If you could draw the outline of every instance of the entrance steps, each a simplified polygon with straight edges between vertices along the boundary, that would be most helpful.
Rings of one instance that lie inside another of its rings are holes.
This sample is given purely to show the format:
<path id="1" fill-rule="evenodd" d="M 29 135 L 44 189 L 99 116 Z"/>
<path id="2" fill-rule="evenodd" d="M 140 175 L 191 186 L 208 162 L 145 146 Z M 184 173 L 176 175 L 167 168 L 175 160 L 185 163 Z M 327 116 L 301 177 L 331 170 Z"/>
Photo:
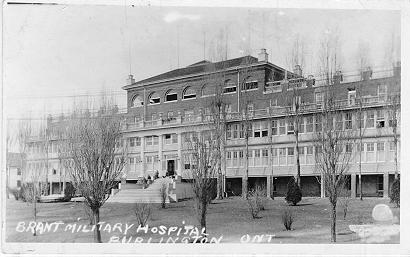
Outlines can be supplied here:
<path id="1" fill-rule="evenodd" d="M 161 203 L 162 201 L 161 193 L 160 191 L 163 184 L 165 184 L 167 188 L 166 190 L 167 194 L 166 203 L 174 202 L 178 201 L 175 192 L 175 184 L 172 178 L 167 177 L 165 178 L 159 178 L 154 181 L 149 187 L 144 189 L 135 184 L 126 183 L 121 185 L 121 189 L 115 194 L 109 197 L 108 202 L 125 203 Z"/>

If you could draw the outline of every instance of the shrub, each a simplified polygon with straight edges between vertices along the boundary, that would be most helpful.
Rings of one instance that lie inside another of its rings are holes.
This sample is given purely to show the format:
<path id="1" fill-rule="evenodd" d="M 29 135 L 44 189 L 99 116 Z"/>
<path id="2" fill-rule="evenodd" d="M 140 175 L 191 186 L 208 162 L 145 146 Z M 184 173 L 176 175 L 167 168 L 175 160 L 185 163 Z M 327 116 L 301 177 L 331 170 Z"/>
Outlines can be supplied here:
<path id="1" fill-rule="evenodd" d="M 294 178 L 292 177 L 289 181 L 287 187 L 287 192 L 285 200 L 288 202 L 286 203 L 292 203 L 294 206 L 298 204 L 297 203 L 301 201 L 302 197 L 301 189 L 300 188 L 297 184 Z"/>
<path id="2" fill-rule="evenodd" d="M 398 207 L 400 206 L 400 178 L 396 178 L 398 179 L 395 179 L 392 185 L 390 197 L 390 202 L 393 203 Z"/>
<path id="3" fill-rule="evenodd" d="M 144 226 L 145 226 L 151 215 L 151 204 L 149 203 L 136 203 L 136 207 L 135 212 L 139 225 Z"/>
<path id="4" fill-rule="evenodd" d="M 21 197 L 21 190 L 17 189 L 9 189 L 9 193 L 10 191 L 13 195 L 15 199 L 15 200 L 19 200 Z"/>
<path id="5" fill-rule="evenodd" d="M 167 187 L 167 183 L 165 182 L 164 181 L 161 185 L 160 191 L 161 199 L 161 206 L 163 209 L 166 208 L 166 201 L 168 197 Z"/>
<path id="6" fill-rule="evenodd" d="M 26 183 L 22 185 L 21 190 L 21 195 L 20 193 L 21 199 L 25 202 L 32 202 L 34 198 L 34 187 L 33 183 Z M 40 194 L 38 186 L 36 189 L 37 201 L 38 201 Z"/>
<path id="7" fill-rule="evenodd" d="M 75 190 L 74 186 L 70 183 L 67 183 L 64 191 L 64 200 L 66 201 L 70 201 L 75 195 Z"/>
<path id="8" fill-rule="evenodd" d="M 287 208 L 282 213 L 282 222 L 286 230 L 292 230 L 292 225 L 295 220 L 295 216 L 291 210 Z"/>
<path id="9" fill-rule="evenodd" d="M 261 210 L 261 208 L 260 203 L 257 202 L 261 201 L 257 199 L 259 199 L 259 196 L 257 192 L 256 191 L 258 190 L 251 190 L 250 192 L 249 190 L 247 201 L 248 205 L 248 209 L 253 219 L 259 218 L 259 216 L 258 215 Z"/>
<path id="10" fill-rule="evenodd" d="M 265 210 L 266 195 L 265 192 L 264 188 L 261 186 L 256 186 L 254 193 L 255 201 L 256 201 L 256 205 L 259 209 L 260 210 Z"/>

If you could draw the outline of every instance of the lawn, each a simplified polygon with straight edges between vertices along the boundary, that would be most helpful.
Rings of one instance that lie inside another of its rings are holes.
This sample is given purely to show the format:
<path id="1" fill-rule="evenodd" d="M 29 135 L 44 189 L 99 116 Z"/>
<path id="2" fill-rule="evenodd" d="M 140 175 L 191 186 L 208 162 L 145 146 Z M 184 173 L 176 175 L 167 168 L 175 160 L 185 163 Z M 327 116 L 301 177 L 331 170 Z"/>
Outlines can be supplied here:
<path id="1" fill-rule="evenodd" d="M 305 198 L 296 206 L 288 206 L 282 197 L 266 201 L 264 210 L 260 212 L 260 218 L 252 219 L 246 202 L 239 198 L 230 198 L 212 202 L 208 211 L 207 222 L 207 232 L 210 237 L 220 238 L 222 235 L 221 243 L 239 243 L 247 238 L 251 241 L 255 235 L 274 235 L 269 243 L 330 243 L 330 236 L 329 204 L 327 199 L 313 198 Z M 6 242 L 67 242 L 72 243 L 93 242 L 93 232 L 70 232 L 63 229 L 66 224 L 89 225 L 89 221 L 82 204 L 69 202 L 59 203 L 38 203 L 38 221 L 50 223 L 60 221 L 65 223 L 55 232 L 45 232 L 34 237 L 31 232 L 17 232 L 16 228 L 19 222 L 25 221 L 25 228 L 32 219 L 32 208 L 29 204 L 9 199 L 6 206 Z M 399 220 L 400 210 L 389 203 L 388 199 L 374 198 L 366 198 L 362 201 L 355 199 L 351 199 L 346 220 L 343 220 L 342 208 L 338 209 L 337 230 L 337 243 L 362 243 L 357 235 L 349 230 L 348 226 L 352 224 L 370 224 L 374 223 L 371 215 L 373 207 L 377 204 L 382 203 L 389 205 L 395 215 Z M 158 227 L 162 225 L 168 228 L 174 226 L 182 228 L 186 225 L 198 225 L 194 212 L 192 199 L 176 203 L 168 204 L 166 209 L 161 209 L 159 205 L 153 206 L 152 216 L 148 223 L 149 227 Z M 115 223 L 122 223 L 124 230 L 126 224 L 135 224 L 134 228 L 128 230 L 126 237 L 134 242 L 134 238 L 141 237 L 145 242 L 151 237 L 153 242 L 159 243 L 163 236 L 150 231 L 146 234 L 141 232 L 137 233 L 135 229 L 138 225 L 133 204 L 125 204 L 107 203 L 101 210 L 101 221 L 111 224 L 111 229 Z M 294 212 L 296 218 L 291 231 L 285 231 L 281 219 L 281 214 L 286 207 Z M 103 242 L 108 242 L 112 236 L 117 236 L 122 239 L 123 235 L 120 230 L 102 231 Z M 399 234 L 385 243 L 399 243 Z M 268 242 L 268 236 L 264 236 L 261 242 Z M 175 240 L 176 234 L 171 234 Z"/>

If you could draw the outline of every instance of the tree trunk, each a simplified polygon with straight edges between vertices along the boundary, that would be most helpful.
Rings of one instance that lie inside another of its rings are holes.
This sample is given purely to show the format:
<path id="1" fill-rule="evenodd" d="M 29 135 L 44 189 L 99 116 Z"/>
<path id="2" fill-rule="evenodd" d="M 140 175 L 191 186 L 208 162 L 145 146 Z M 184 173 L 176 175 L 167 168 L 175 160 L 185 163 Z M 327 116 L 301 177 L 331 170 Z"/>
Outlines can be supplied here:
<path id="1" fill-rule="evenodd" d="M 360 138 L 360 143 L 359 150 L 360 148 L 359 155 L 359 188 L 360 200 L 363 200 L 362 185 L 362 175 L 361 177 L 362 171 L 362 148 L 361 150 L 362 144 L 362 134 L 361 125 L 359 124 L 360 128 L 359 130 Z M 359 119 L 359 123 L 362 122 Z"/>
<path id="2" fill-rule="evenodd" d="M 331 203 L 332 207 L 331 214 L 331 242 L 336 242 L 336 201 L 335 203 Z"/>
<path id="3" fill-rule="evenodd" d="M 201 215 L 200 220 L 201 231 L 203 228 L 203 232 L 206 233 L 206 217 L 207 203 L 203 202 L 201 206 L 200 215 Z"/>
<path id="4" fill-rule="evenodd" d="M 396 180 L 398 177 L 398 150 L 397 148 L 398 144 L 397 140 L 398 141 L 396 137 L 394 140 L 395 148 L 395 152 L 394 150 L 395 154 L 394 160 L 395 162 L 395 171 L 394 176 Z"/>
<path id="5" fill-rule="evenodd" d="M 36 222 L 37 212 L 37 205 L 36 207 L 37 200 L 37 196 L 36 198 L 37 192 L 35 183 L 33 183 L 33 210 L 34 222 Z M 36 229 L 34 229 L 33 237 L 34 236 L 36 236 Z"/>
<path id="6" fill-rule="evenodd" d="M 248 160 L 249 154 L 249 142 L 248 135 L 246 135 L 246 139 L 245 140 L 246 144 L 245 151 L 245 172 L 243 176 L 242 183 L 242 195 L 243 199 L 247 199 L 248 197 L 248 179 L 249 167 L 248 169 L 249 164 Z M 245 127 L 246 131 L 245 133 L 248 133 L 248 129 L 247 126 Z"/>
<path id="7" fill-rule="evenodd" d="M 93 211 L 93 217 L 94 223 L 96 226 L 95 230 L 94 231 L 94 242 L 97 243 L 102 243 L 101 238 L 100 227 L 101 225 L 99 223 L 100 219 L 99 214 L 99 208 L 91 210 Z"/>
<path id="8" fill-rule="evenodd" d="M 301 180 L 300 165 L 299 148 L 299 141 L 298 134 L 298 130 L 295 126 L 295 130 L 296 154 L 296 163 L 297 169 L 296 182 L 299 187 L 300 189 L 301 187 Z M 298 122 L 296 125 L 297 126 L 299 126 Z"/>

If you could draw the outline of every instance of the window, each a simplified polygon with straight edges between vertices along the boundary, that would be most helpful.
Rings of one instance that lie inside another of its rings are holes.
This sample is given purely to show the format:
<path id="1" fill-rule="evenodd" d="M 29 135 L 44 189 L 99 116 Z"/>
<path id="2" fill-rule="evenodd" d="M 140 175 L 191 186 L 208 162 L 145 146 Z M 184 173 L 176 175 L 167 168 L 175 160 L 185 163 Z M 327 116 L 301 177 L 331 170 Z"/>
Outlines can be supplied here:
<path id="1" fill-rule="evenodd" d="M 364 127 L 364 113 L 359 111 L 357 114 L 357 125 L 358 129 L 363 129 Z"/>
<path id="2" fill-rule="evenodd" d="M 154 145 L 158 145 L 159 138 L 158 137 L 158 136 L 149 136 L 145 138 L 146 141 L 146 145 L 149 146 Z"/>
<path id="3" fill-rule="evenodd" d="M 19 180 L 17 180 L 17 187 L 21 187 L 21 181 Z"/>
<path id="4" fill-rule="evenodd" d="M 307 155 L 313 155 L 313 146 L 307 146 Z"/>
<path id="5" fill-rule="evenodd" d="M 345 126 L 344 124 L 345 129 L 352 129 L 352 114 L 350 113 L 345 113 Z"/>
<path id="6" fill-rule="evenodd" d="M 394 142 L 390 142 L 389 145 L 389 150 L 391 151 L 395 151 L 396 149 L 395 143 Z"/>
<path id="7" fill-rule="evenodd" d="M 299 129 L 298 133 L 304 133 L 305 123 L 305 119 L 302 117 L 300 117 L 299 120 Z"/>
<path id="8" fill-rule="evenodd" d="M 235 124 L 231 127 L 233 128 L 232 131 L 232 135 L 234 139 L 238 138 L 238 126 L 239 128 L 238 124 Z"/>
<path id="9" fill-rule="evenodd" d="M 177 143 L 177 134 L 165 134 L 164 136 L 166 146 L 167 145 L 173 144 Z"/>
<path id="10" fill-rule="evenodd" d="M 321 106 L 323 102 L 323 94 L 318 92 L 316 93 L 315 94 L 315 100 L 316 104 Z"/>
<path id="11" fill-rule="evenodd" d="M 21 175 L 21 169 L 19 168 L 17 168 L 17 175 Z"/>
<path id="12" fill-rule="evenodd" d="M 223 93 L 226 94 L 232 93 L 236 92 L 237 87 L 235 86 L 237 85 L 230 80 L 226 80 L 228 81 L 225 81 L 225 85 L 223 89 Z"/>
<path id="13" fill-rule="evenodd" d="M 242 91 L 252 90 L 253 89 L 257 89 L 258 87 L 258 82 L 256 81 L 248 81 L 247 83 L 246 81 L 244 85 L 242 85 Z"/>
<path id="14" fill-rule="evenodd" d="M 267 166 L 268 164 L 268 149 L 262 149 L 262 164 L 263 166 Z"/>
<path id="15" fill-rule="evenodd" d="M 336 116 L 336 127 L 335 129 L 340 131 L 343 130 L 343 118 L 341 114 L 337 115 Z"/>
<path id="16" fill-rule="evenodd" d="M 288 146 L 287 151 L 288 156 L 293 156 L 294 154 L 294 147 L 289 147 Z"/>
<path id="17" fill-rule="evenodd" d="M 150 94 L 149 99 L 149 103 L 150 105 L 159 104 L 160 102 L 160 98 L 159 94 L 158 94 L 155 92 L 154 92 Z"/>
<path id="18" fill-rule="evenodd" d="M 287 134 L 294 134 L 294 124 L 293 119 L 292 121 L 288 121 L 287 128 Z"/>
<path id="19" fill-rule="evenodd" d="M 381 128 L 385 127 L 385 119 L 383 110 L 377 110 L 377 115 L 376 126 L 377 128 Z"/>
<path id="20" fill-rule="evenodd" d="M 384 142 L 378 142 L 377 145 L 377 151 L 384 151 Z"/>
<path id="21" fill-rule="evenodd" d="M 277 135 L 278 133 L 278 121 L 276 120 L 272 120 L 272 135 Z"/>
<path id="22" fill-rule="evenodd" d="M 183 99 L 192 99 L 196 98 L 196 94 L 195 90 L 191 87 L 186 87 L 183 92 Z"/>
<path id="23" fill-rule="evenodd" d="M 142 98 L 138 95 L 137 95 L 133 97 L 132 102 L 132 107 L 139 107 L 143 106 L 144 103 L 143 102 Z"/>
<path id="24" fill-rule="evenodd" d="M 345 145 L 345 152 L 350 153 L 352 153 L 353 145 L 350 143 L 349 143 Z"/>
<path id="25" fill-rule="evenodd" d="M 366 144 L 367 148 L 367 152 L 374 152 L 374 143 L 368 143 Z"/>
<path id="26" fill-rule="evenodd" d="M 54 175 L 58 174 L 57 173 L 56 169 L 52 169 L 52 174 Z"/>
<path id="27" fill-rule="evenodd" d="M 261 122 L 257 122 L 253 123 L 254 133 L 254 137 L 267 137 L 268 135 L 268 127 L 266 122 L 264 121 L 259 121 Z"/>
<path id="28" fill-rule="evenodd" d="M 366 124 L 366 128 L 374 128 L 374 113 L 373 111 L 369 111 L 365 114 L 367 114 Z"/>
<path id="29" fill-rule="evenodd" d="M 364 152 L 364 143 L 359 144 L 361 143 L 357 144 L 357 151 L 360 152 Z"/>
<path id="30" fill-rule="evenodd" d="M 379 85 L 378 88 L 378 93 L 379 97 L 385 97 L 387 94 L 387 85 L 383 84 L 384 85 Z"/>
<path id="31" fill-rule="evenodd" d="M 298 147 L 299 156 L 300 155 L 304 155 L 304 151 L 305 147 L 301 146 L 303 147 Z"/>
<path id="32" fill-rule="evenodd" d="M 232 132 L 231 127 L 232 129 L 232 125 L 228 124 L 230 125 L 227 125 L 226 130 L 226 136 L 229 140 L 232 136 Z"/>
<path id="33" fill-rule="evenodd" d="M 172 90 L 167 91 L 165 98 L 165 102 L 170 102 L 179 100 L 178 99 L 178 95 L 176 91 L 171 89 Z"/>
<path id="34" fill-rule="evenodd" d="M 278 103 L 277 105 L 277 99 L 270 99 L 270 107 L 277 107 Z"/>
<path id="35" fill-rule="evenodd" d="M 211 86 L 207 84 L 203 86 L 202 89 L 202 97 L 213 96 L 215 95 L 215 88 L 214 88 Z"/>
<path id="36" fill-rule="evenodd" d="M 141 138 L 139 137 L 130 137 L 129 140 L 129 146 L 132 147 L 140 146 L 141 144 Z"/>
<path id="37" fill-rule="evenodd" d="M 247 106 L 247 110 L 248 114 L 252 115 L 254 112 L 254 104 L 252 103 L 248 103 Z"/>
<path id="38" fill-rule="evenodd" d="M 306 133 L 310 133 L 313 132 L 313 116 L 310 116 L 306 118 Z"/>
<path id="39" fill-rule="evenodd" d="M 351 106 L 355 105 L 356 94 L 356 90 L 350 90 L 352 91 L 348 91 L 348 105 Z"/>
<path id="40" fill-rule="evenodd" d="M 318 115 L 316 115 L 315 118 L 315 131 L 317 132 L 321 132 L 322 130 L 322 116 Z"/>
<path id="41" fill-rule="evenodd" d="M 280 121 L 279 119 L 279 134 L 281 135 L 285 135 L 286 133 L 285 119 L 281 119 Z"/>

